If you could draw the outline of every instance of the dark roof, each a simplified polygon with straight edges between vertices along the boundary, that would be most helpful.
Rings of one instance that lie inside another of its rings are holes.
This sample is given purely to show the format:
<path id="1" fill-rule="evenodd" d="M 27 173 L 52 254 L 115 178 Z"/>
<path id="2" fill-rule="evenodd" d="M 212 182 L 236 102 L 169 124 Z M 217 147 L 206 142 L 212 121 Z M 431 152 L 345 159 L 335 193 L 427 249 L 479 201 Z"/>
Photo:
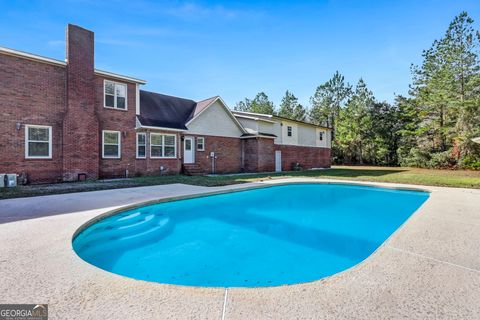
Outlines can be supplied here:
<path id="1" fill-rule="evenodd" d="M 257 133 L 248 133 L 242 134 L 241 138 L 242 137 L 252 137 L 263 136 L 276 138 L 277 136 L 278 135 L 267 133 L 259 132 Z"/>
<path id="2" fill-rule="evenodd" d="M 187 130 L 185 124 L 193 117 L 197 103 L 192 100 L 165 95 L 146 91 L 140 89 L 140 115 L 136 115 L 138 119 L 143 126 L 151 126 Z"/>

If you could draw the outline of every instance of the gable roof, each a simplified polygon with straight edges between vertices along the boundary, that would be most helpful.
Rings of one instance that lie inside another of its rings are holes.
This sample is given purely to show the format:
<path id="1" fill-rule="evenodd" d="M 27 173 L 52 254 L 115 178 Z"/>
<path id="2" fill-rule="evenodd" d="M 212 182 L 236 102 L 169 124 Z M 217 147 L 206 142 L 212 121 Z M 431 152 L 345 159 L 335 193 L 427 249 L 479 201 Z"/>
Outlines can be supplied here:
<path id="1" fill-rule="evenodd" d="M 215 96 L 198 102 L 197 104 L 192 118 L 188 120 L 189 121 L 185 124 L 188 125 L 189 124 L 197 118 L 206 110 L 211 106 L 217 101 L 219 101 L 221 106 L 222 106 L 225 111 L 235 124 L 241 131 L 242 133 L 246 133 L 245 129 L 238 120 L 220 96 Z"/>
<path id="2" fill-rule="evenodd" d="M 187 130 L 186 124 L 193 116 L 197 103 L 192 100 L 181 98 L 140 90 L 140 115 L 137 115 L 138 120 L 142 126 L 168 128 L 174 129 Z"/>
<path id="3" fill-rule="evenodd" d="M 218 100 L 225 111 L 242 133 L 246 132 L 244 128 L 219 96 L 212 97 L 198 102 L 188 99 L 171 96 L 142 90 L 140 90 L 140 113 L 137 117 L 138 121 L 142 127 L 152 127 L 164 129 L 181 130 L 188 130 L 187 126 Z"/>
<path id="4" fill-rule="evenodd" d="M 219 96 L 215 96 L 198 102 L 197 103 L 194 114 L 193 115 L 194 117 L 199 114 L 205 109 L 215 102 L 218 97 L 219 99 Z"/>

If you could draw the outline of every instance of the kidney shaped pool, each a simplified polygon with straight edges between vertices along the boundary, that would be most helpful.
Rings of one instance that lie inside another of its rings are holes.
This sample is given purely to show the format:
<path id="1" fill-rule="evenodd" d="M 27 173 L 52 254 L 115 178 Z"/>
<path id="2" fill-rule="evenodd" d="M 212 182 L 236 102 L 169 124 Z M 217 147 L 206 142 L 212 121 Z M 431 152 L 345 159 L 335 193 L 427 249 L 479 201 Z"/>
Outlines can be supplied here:
<path id="1" fill-rule="evenodd" d="M 375 251 L 429 196 L 427 192 L 399 190 L 344 184 L 287 184 L 147 205 L 120 212 L 97 222 L 82 230 L 73 240 L 73 248 L 82 259 L 102 269 L 136 279 L 171 284 L 212 287 L 260 287 L 299 283 L 317 280 L 344 270 L 362 261 Z"/>

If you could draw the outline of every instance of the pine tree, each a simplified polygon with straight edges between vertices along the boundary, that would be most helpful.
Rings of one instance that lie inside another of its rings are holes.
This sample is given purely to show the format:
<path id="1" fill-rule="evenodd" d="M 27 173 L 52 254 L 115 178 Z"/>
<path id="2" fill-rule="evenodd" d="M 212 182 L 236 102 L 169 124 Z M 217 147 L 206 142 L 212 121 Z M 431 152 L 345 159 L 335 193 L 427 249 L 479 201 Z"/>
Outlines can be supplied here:
<path id="1" fill-rule="evenodd" d="M 311 106 L 310 115 L 310 120 L 314 123 L 331 127 L 335 130 L 335 124 L 341 108 L 351 94 L 352 90 L 350 84 L 346 83 L 343 76 L 337 71 L 331 79 L 317 87 L 314 95 L 310 99 Z"/>
<path id="2" fill-rule="evenodd" d="M 284 97 L 282 99 L 279 110 L 278 115 L 284 117 L 296 120 L 303 121 L 306 119 L 306 110 L 302 105 L 298 103 L 298 98 L 292 93 L 287 90 Z"/>
<path id="3" fill-rule="evenodd" d="M 480 62 L 478 56 L 480 45 L 480 33 L 473 28 L 473 21 L 466 12 L 462 12 L 450 24 L 443 38 L 434 42 L 429 50 L 424 51 L 422 66 L 412 66 L 413 78 L 410 94 L 418 108 L 418 116 L 420 120 L 418 125 L 416 143 L 414 153 L 420 156 L 420 150 L 426 151 L 424 161 L 426 166 L 443 166 L 450 165 L 467 155 L 480 158 L 480 150 L 469 141 L 473 136 L 480 133 L 480 121 L 479 117 L 480 105 Z"/>
<path id="4" fill-rule="evenodd" d="M 238 102 L 234 108 L 235 110 L 240 111 L 257 113 L 268 114 L 275 114 L 275 108 L 273 102 L 270 101 L 268 97 L 264 92 L 259 92 L 253 100 L 246 98 L 242 101 Z"/>

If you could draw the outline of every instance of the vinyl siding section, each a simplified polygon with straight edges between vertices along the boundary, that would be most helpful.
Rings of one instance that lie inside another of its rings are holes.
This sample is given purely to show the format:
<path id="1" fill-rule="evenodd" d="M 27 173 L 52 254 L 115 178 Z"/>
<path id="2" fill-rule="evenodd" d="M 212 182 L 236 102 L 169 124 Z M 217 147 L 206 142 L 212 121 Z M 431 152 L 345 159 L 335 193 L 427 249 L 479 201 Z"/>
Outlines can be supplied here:
<path id="1" fill-rule="evenodd" d="M 233 120 L 221 104 L 217 101 L 205 110 L 187 126 L 189 134 L 230 137 L 238 138 L 243 134 L 239 127 Z"/>

